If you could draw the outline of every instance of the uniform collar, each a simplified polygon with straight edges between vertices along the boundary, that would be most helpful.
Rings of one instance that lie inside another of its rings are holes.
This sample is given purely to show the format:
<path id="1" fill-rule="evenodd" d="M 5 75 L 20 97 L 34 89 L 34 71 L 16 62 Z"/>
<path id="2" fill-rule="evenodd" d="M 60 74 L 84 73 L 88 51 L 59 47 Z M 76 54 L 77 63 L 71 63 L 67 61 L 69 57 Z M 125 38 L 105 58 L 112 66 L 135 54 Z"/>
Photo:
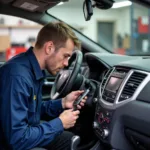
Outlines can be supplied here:
<path id="1" fill-rule="evenodd" d="M 30 47 L 27 51 L 26 53 L 29 59 L 31 65 L 33 69 L 35 77 L 36 77 L 36 80 L 39 80 L 45 77 L 45 71 L 44 70 L 42 71 L 38 62 L 37 58 L 36 58 L 34 53 L 33 52 L 33 47 Z"/>

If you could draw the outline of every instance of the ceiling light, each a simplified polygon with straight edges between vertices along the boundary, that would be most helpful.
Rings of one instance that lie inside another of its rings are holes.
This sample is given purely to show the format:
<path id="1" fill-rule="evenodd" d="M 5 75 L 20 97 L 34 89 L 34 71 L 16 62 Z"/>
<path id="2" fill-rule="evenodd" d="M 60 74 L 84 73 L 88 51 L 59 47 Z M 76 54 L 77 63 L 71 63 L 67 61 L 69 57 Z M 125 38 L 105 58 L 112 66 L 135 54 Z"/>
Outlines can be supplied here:
<path id="1" fill-rule="evenodd" d="M 118 8 L 132 5 L 132 2 L 130 1 L 124 1 L 120 2 L 114 3 L 112 8 Z"/>
<path id="2" fill-rule="evenodd" d="M 64 4 L 64 2 L 61 2 L 57 4 L 58 6 Z"/>

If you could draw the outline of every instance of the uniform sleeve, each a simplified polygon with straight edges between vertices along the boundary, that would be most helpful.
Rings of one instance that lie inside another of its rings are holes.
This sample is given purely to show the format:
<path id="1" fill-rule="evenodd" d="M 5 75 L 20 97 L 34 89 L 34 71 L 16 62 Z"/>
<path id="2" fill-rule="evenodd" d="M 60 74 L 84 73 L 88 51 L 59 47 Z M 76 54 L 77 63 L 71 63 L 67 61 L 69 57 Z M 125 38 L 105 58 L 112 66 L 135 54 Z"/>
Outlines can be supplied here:
<path id="1" fill-rule="evenodd" d="M 45 113 L 52 117 L 56 117 L 60 115 L 59 114 L 63 111 L 62 105 L 62 101 L 61 103 L 62 99 L 58 99 L 56 100 L 43 101 L 41 107 L 41 115 L 45 114 Z"/>
<path id="2" fill-rule="evenodd" d="M 30 92 L 31 89 L 24 78 L 20 76 L 9 76 L 2 80 L 1 81 L 3 88 L 0 89 L 0 96 L 1 102 L 0 107 L 1 111 L 0 115 L 2 128 L 4 132 L 6 140 L 10 145 L 13 150 L 21 150 L 30 149 L 37 146 L 41 147 L 46 145 L 52 141 L 55 137 L 63 132 L 63 126 L 61 120 L 58 118 L 48 122 L 44 122 L 38 125 L 34 126 L 29 125 L 28 120 L 28 111 Z"/>

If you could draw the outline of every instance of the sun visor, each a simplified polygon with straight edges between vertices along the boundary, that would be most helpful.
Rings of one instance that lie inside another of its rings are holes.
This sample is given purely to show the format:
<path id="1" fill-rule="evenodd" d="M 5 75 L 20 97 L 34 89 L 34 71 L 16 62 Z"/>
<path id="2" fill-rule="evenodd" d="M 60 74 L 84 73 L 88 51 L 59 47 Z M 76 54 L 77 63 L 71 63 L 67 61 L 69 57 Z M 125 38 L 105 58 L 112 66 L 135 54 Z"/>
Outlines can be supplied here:
<path id="1" fill-rule="evenodd" d="M 39 0 L 41 1 L 33 0 L 17 0 L 13 2 L 13 6 L 23 9 L 33 12 L 37 11 L 39 12 L 43 12 L 52 7 L 56 5 L 60 2 L 62 1 L 56 0 Z"/>

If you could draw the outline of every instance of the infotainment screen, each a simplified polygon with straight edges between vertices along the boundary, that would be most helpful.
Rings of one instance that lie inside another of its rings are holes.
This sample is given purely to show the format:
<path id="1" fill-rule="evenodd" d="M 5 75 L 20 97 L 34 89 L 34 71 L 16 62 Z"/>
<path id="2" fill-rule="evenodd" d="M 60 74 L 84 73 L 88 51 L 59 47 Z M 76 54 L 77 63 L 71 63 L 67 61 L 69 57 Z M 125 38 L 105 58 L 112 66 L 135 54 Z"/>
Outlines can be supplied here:
<path id="1" fill-rule="evenodd" d="M 122 79 L 121 78 L 111 77 L 110 80 L 109 80 L 107 85 L 106 86 L 106 90 L 113 91 L 111 92 L 116 92 L 118 89 L 122 81 Z"/>

